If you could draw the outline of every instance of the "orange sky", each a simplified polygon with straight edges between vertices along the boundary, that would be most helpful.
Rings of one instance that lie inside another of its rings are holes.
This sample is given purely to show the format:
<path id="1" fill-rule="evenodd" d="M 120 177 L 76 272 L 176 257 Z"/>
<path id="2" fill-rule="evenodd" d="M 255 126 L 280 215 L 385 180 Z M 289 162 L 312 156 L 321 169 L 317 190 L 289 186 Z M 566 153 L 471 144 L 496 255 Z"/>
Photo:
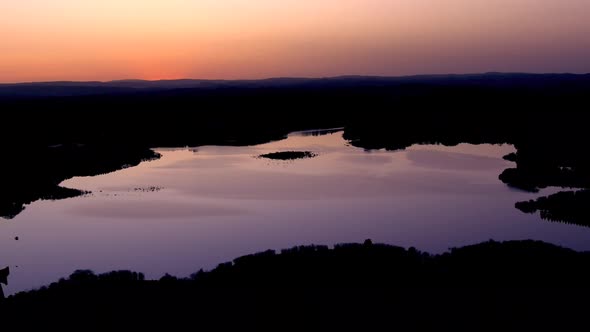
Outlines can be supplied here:
<path id="1" fill-rule="evenodd" d="M 0 82 L 63 80 L 106 80 L 130 78 L 154 79 L 175 78 L 257 78 L 281 76 L 329 76 L 353 74 L 390 75 L 500 71 L 543 72 L 590 72 L 590 0 L 272 0 L 5 0 L 0 2 Z"/>

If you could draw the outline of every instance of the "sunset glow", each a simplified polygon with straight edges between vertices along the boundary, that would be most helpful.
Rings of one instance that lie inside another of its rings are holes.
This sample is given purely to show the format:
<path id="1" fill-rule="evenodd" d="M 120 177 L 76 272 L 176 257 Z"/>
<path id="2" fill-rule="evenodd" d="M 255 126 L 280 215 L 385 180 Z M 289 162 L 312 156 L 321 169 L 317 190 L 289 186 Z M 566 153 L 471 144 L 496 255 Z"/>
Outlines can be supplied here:
<path id="1" fill-rule="evenodd" d="M 537 72 L 590 72 L 590 0 L 322 0 L 312 1 L 290 0 L 85 0 L 20 0 L 0 2 L 0 82 L 63 80 L 88 80 L 189 78 L 234 79 L 284 76 L 395 75 L 500 71 Z"/>

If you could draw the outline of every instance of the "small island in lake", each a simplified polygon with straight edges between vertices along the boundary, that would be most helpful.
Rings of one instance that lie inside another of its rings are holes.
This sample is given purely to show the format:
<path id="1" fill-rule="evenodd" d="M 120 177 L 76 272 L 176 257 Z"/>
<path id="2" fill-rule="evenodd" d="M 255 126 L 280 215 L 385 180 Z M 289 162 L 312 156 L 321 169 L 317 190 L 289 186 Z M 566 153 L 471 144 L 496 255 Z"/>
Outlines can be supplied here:
<path id="1" fill-rule="evenodd" d="M 257 156 L 260 158 L 264 158 L 274 160 L 288 160 L 305 159 L 317 157 L 317 154 L 309 151 L 285 151 L 281 152 L 276 152 L 265 154 Z"/>

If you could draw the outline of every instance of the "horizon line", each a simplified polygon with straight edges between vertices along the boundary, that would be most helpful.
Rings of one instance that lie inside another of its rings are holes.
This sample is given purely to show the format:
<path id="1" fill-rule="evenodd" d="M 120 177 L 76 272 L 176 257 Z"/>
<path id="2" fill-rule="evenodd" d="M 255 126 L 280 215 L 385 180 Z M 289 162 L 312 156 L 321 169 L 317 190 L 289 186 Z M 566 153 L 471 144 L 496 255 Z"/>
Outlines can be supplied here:
<path id="1" fill-rule="evenodd" d="M 426 77 L 448 77 L 471 76 L 512 75 L 532 75 L 537 76 L 552 75 L 575 76 L 583 76 L 590 75 L 590 72 L 581 73 L 563 72 L 515 72 L 490 71 L 486 72 L 459 73 L 434 74 L 393 75 L 365 75 L 359 74 L 328 76 L 309 77 L 301 76 L 281 76 L 258 78 L 223 79 L 207 78 L 197 78 L 157 79 L 146 79 L 128 78 L 108 80 L 62 80 L 32 81 L 0 82 L 0 86 L 36 84 L 73 83 L 92 83 L 101 84 L 131 82 L 170 82 L 191 81 L 214 82 L 257 82 L 282 79 L 285 80 L 325 80 L 334 79 L 357 78 L 392 79 L 417 78 Z"/>

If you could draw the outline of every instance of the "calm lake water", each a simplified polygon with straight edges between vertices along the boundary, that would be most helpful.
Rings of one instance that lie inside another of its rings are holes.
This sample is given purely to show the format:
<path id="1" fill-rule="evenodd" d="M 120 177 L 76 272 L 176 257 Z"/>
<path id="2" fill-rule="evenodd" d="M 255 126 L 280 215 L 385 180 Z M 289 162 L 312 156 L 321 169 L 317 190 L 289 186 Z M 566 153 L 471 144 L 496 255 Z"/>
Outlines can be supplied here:
<path id="1" fill-rule="evenodd" d="M 63 182 L 63 186 L 91 191 L 90 195 L 66 200 L 35 202 L 13 220 L 0 220 L 0 267 L 11 266 L 10 285 L 4 289 L 8 294 L 41 286 L 68 275 L 76 269 L 91 269 L 97 272 L 125 269 L 145 272 L 148 278 L 158 278 L 167 272 L 179 276 L 187 276 L 201 268 L 208 269 L 242 255 L 269 249 L 280 249 L 303 244 L 333 244 L 345 242 L 361 242 L 365 239 L 435 252 L 488 240 L 538 239 L 580 250 L 590 250 L 590 228 L 544 221 L 537 215 L 526 215 L 514 208 L 514 203 L 557 191 L 549 189 L 536 195 L 511 189 L 498 180 L 499 173 L 514 164 L 501 158 L 515 149 L 511 146 L 461 144 L 454 147 L 429 145 L 415 146 L 403 151 L 366 151 L 351 146 L 342 137 L 342 132 L 331 131 L 319 136 L 306 132 L 294 133 L 284 140 L 248 147 L 206 146 L 193 149 L 157 149 L 162 159 L 101 176 L 73 178 Z M 314 158 L 286 161 L 275 161 L 256 157 L 261 154 L 288 150 L 310 151 L 318 155 Z"/>

